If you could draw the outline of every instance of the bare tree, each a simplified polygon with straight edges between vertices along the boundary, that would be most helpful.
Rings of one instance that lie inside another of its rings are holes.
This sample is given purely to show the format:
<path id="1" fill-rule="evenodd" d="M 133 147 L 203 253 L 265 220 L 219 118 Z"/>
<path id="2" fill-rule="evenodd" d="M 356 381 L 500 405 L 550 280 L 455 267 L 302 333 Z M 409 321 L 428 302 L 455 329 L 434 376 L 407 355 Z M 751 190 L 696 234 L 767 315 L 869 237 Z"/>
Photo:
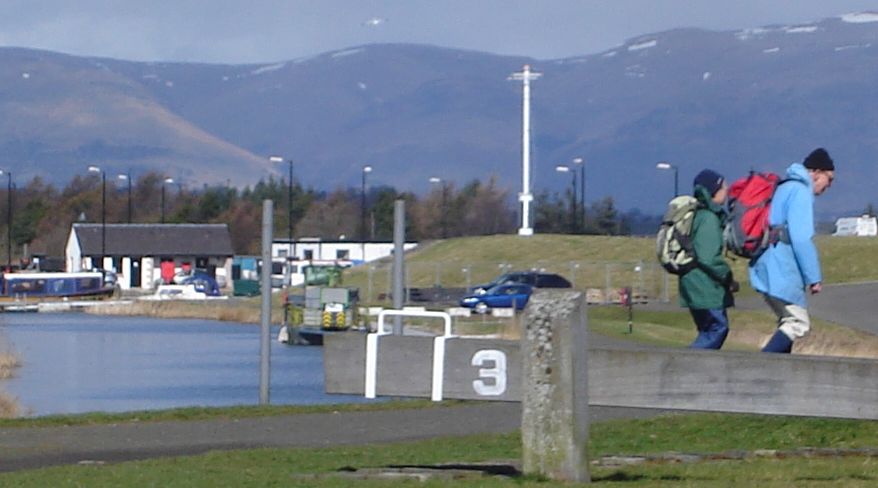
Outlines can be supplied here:
<path id="1" fill-rule="evenodd" d="M 339 189 L 329 195 L 325 199 L 316 201 L 309 207 L 304 216 L 297 226 L 297 234 L 301 236 L 318 237 L 326 239 L 338 239 L 343 236 L 350 240 L 355 240 L 357 235 L 356 230 L 358 225 L 359 205 L 349 192 Z"/>

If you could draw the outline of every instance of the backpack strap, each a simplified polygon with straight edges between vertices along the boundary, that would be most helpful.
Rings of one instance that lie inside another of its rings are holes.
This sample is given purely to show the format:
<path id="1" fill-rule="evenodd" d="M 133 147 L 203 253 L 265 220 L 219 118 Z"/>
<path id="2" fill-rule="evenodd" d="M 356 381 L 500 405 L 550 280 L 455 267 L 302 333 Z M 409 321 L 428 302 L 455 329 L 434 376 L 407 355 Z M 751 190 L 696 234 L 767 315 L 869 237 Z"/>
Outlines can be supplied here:
<path id="1" fill-rule="evenodd" d="M 775 245 L 780 242 L 787 244 L 791 244 L 788 227 L 787 224 L 782 224 L 775 226 L 770 226 L 769 229 L 769 241 L 768 241 L 770 245 Z"/>
<path id="2" fill-rule="evenodd" d="M 768 241 L 769 245 L 773 246 L 780 242 L 787 244 L 791 244 L 791 240 L 787 223 L 782 223 L 784 224 L 774 225 L 769 227 L 769 239 Z M 778 182 L 776 186 L 778 187 L 782 184 L 792 181 L 796 181 L 804 185 L 805 183 L 798 179 L 794 178 L 784 178 Z"/>

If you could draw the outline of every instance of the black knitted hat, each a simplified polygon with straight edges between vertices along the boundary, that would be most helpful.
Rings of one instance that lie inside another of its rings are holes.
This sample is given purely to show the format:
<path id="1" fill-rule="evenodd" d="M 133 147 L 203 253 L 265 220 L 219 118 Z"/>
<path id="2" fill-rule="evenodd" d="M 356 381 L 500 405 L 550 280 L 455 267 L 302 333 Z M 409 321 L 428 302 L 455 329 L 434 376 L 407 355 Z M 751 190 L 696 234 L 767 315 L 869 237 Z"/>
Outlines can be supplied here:
<path id="1" fill-rule="evenodd" d="M 705 169 L 696 176 L 693 182 L 693 186 L 701 186 L 708 190 L 708 191 L 712 197 L 722 186 L 724 179 L 722 175 L 710 169 Z"/>
<path id="2" fill-rule="evenodd" d="M 830 157 L 827 151 L 823 148 L 817 148 L 808 155 L 803 162 L 806 169 L 819 170 L 834 171 L 835 169 L 833 160 Z"/>

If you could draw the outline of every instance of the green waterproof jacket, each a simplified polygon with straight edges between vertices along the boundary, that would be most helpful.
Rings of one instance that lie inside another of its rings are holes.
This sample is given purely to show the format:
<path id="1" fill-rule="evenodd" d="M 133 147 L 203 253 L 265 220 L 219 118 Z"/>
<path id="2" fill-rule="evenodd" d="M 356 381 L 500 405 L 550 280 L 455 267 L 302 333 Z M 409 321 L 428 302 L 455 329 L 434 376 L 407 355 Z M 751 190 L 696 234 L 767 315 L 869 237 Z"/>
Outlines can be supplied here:
<path id="1" fill-rule="evenodd" d="M 724 249 L 722 233 L 726 215 L 724 208 L 712 201 L 709 192 L 699 185 L 695 187 L 695 197 L 703 206 L 696 211 L 691 232 L 691 237 L 699 266 L 679 278 L 679 289 L 681 306 L 693 309 L 717 309 L 733 306 L 734 300 L 728 286 L 732 279 L 732 271 L 722 256 Z"/>

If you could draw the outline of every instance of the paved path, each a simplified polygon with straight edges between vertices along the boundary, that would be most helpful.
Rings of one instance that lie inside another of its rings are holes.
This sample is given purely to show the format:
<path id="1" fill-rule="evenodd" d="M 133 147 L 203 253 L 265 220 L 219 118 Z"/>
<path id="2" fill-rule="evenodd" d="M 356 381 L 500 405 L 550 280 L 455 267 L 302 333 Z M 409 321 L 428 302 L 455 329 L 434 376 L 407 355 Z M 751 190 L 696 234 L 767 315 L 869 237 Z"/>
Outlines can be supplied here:
<path id="1" fill-rule="evenodd" d="M 159 457 L 197 454 L 213 450 L 242 449 L 265 447 L 293 447 L 310 448 L 408 441 L 441 437 L 514 432 L 520 428 L 521 414 L 519 403 L 484 402 L 454 406 L 441 406 L 419 409 L 289 415 L 232 420 L 222 419 L 199 421 L 152 422 L 70 427 L 12 428 L 0 429 L 0 472 L 85 462 L 112 462 Z M 590 407 L 592 421 L 653 416 L 657 412 L 652 410 L 625 408 Z"/>
<path id="2" fill-rule="evenodd" d="M 810 314 L 820 319 L 847 326 L 878 335 L 878 282 L 830 285 L 824 287 L 822 293 L 808 296 Z M 743 309 L 750 309 L 770 311 L 761 296 L 751 296 L 737 300 L 737 306 Z"/>
<path id="3" fill-rule="evenodd" d="M 868 282 L 866 283 L 826 285 L 820 294 L 808 296 L 810 314 L 818 318 L 878 335 L 878 282 Z M 770 311 L 761 296 L 757 294 L 736 297 L 736 307 L 745 310 L 755 310 Z M 637 305 L 635 309 L 654 310 L 681 310 L 676 301 L 672 300 L 670 304 L 652 303 L 645 305 Z"/>
<path id="4" fill-rule="evenodd" d="M 856 284 L 836 285 L 826 286 L 820 294 L 808 297 L 813 315 L 821 319 L 834 322 L 856 328 L 874 334 L 878 334 L 878 282 Z"/>

